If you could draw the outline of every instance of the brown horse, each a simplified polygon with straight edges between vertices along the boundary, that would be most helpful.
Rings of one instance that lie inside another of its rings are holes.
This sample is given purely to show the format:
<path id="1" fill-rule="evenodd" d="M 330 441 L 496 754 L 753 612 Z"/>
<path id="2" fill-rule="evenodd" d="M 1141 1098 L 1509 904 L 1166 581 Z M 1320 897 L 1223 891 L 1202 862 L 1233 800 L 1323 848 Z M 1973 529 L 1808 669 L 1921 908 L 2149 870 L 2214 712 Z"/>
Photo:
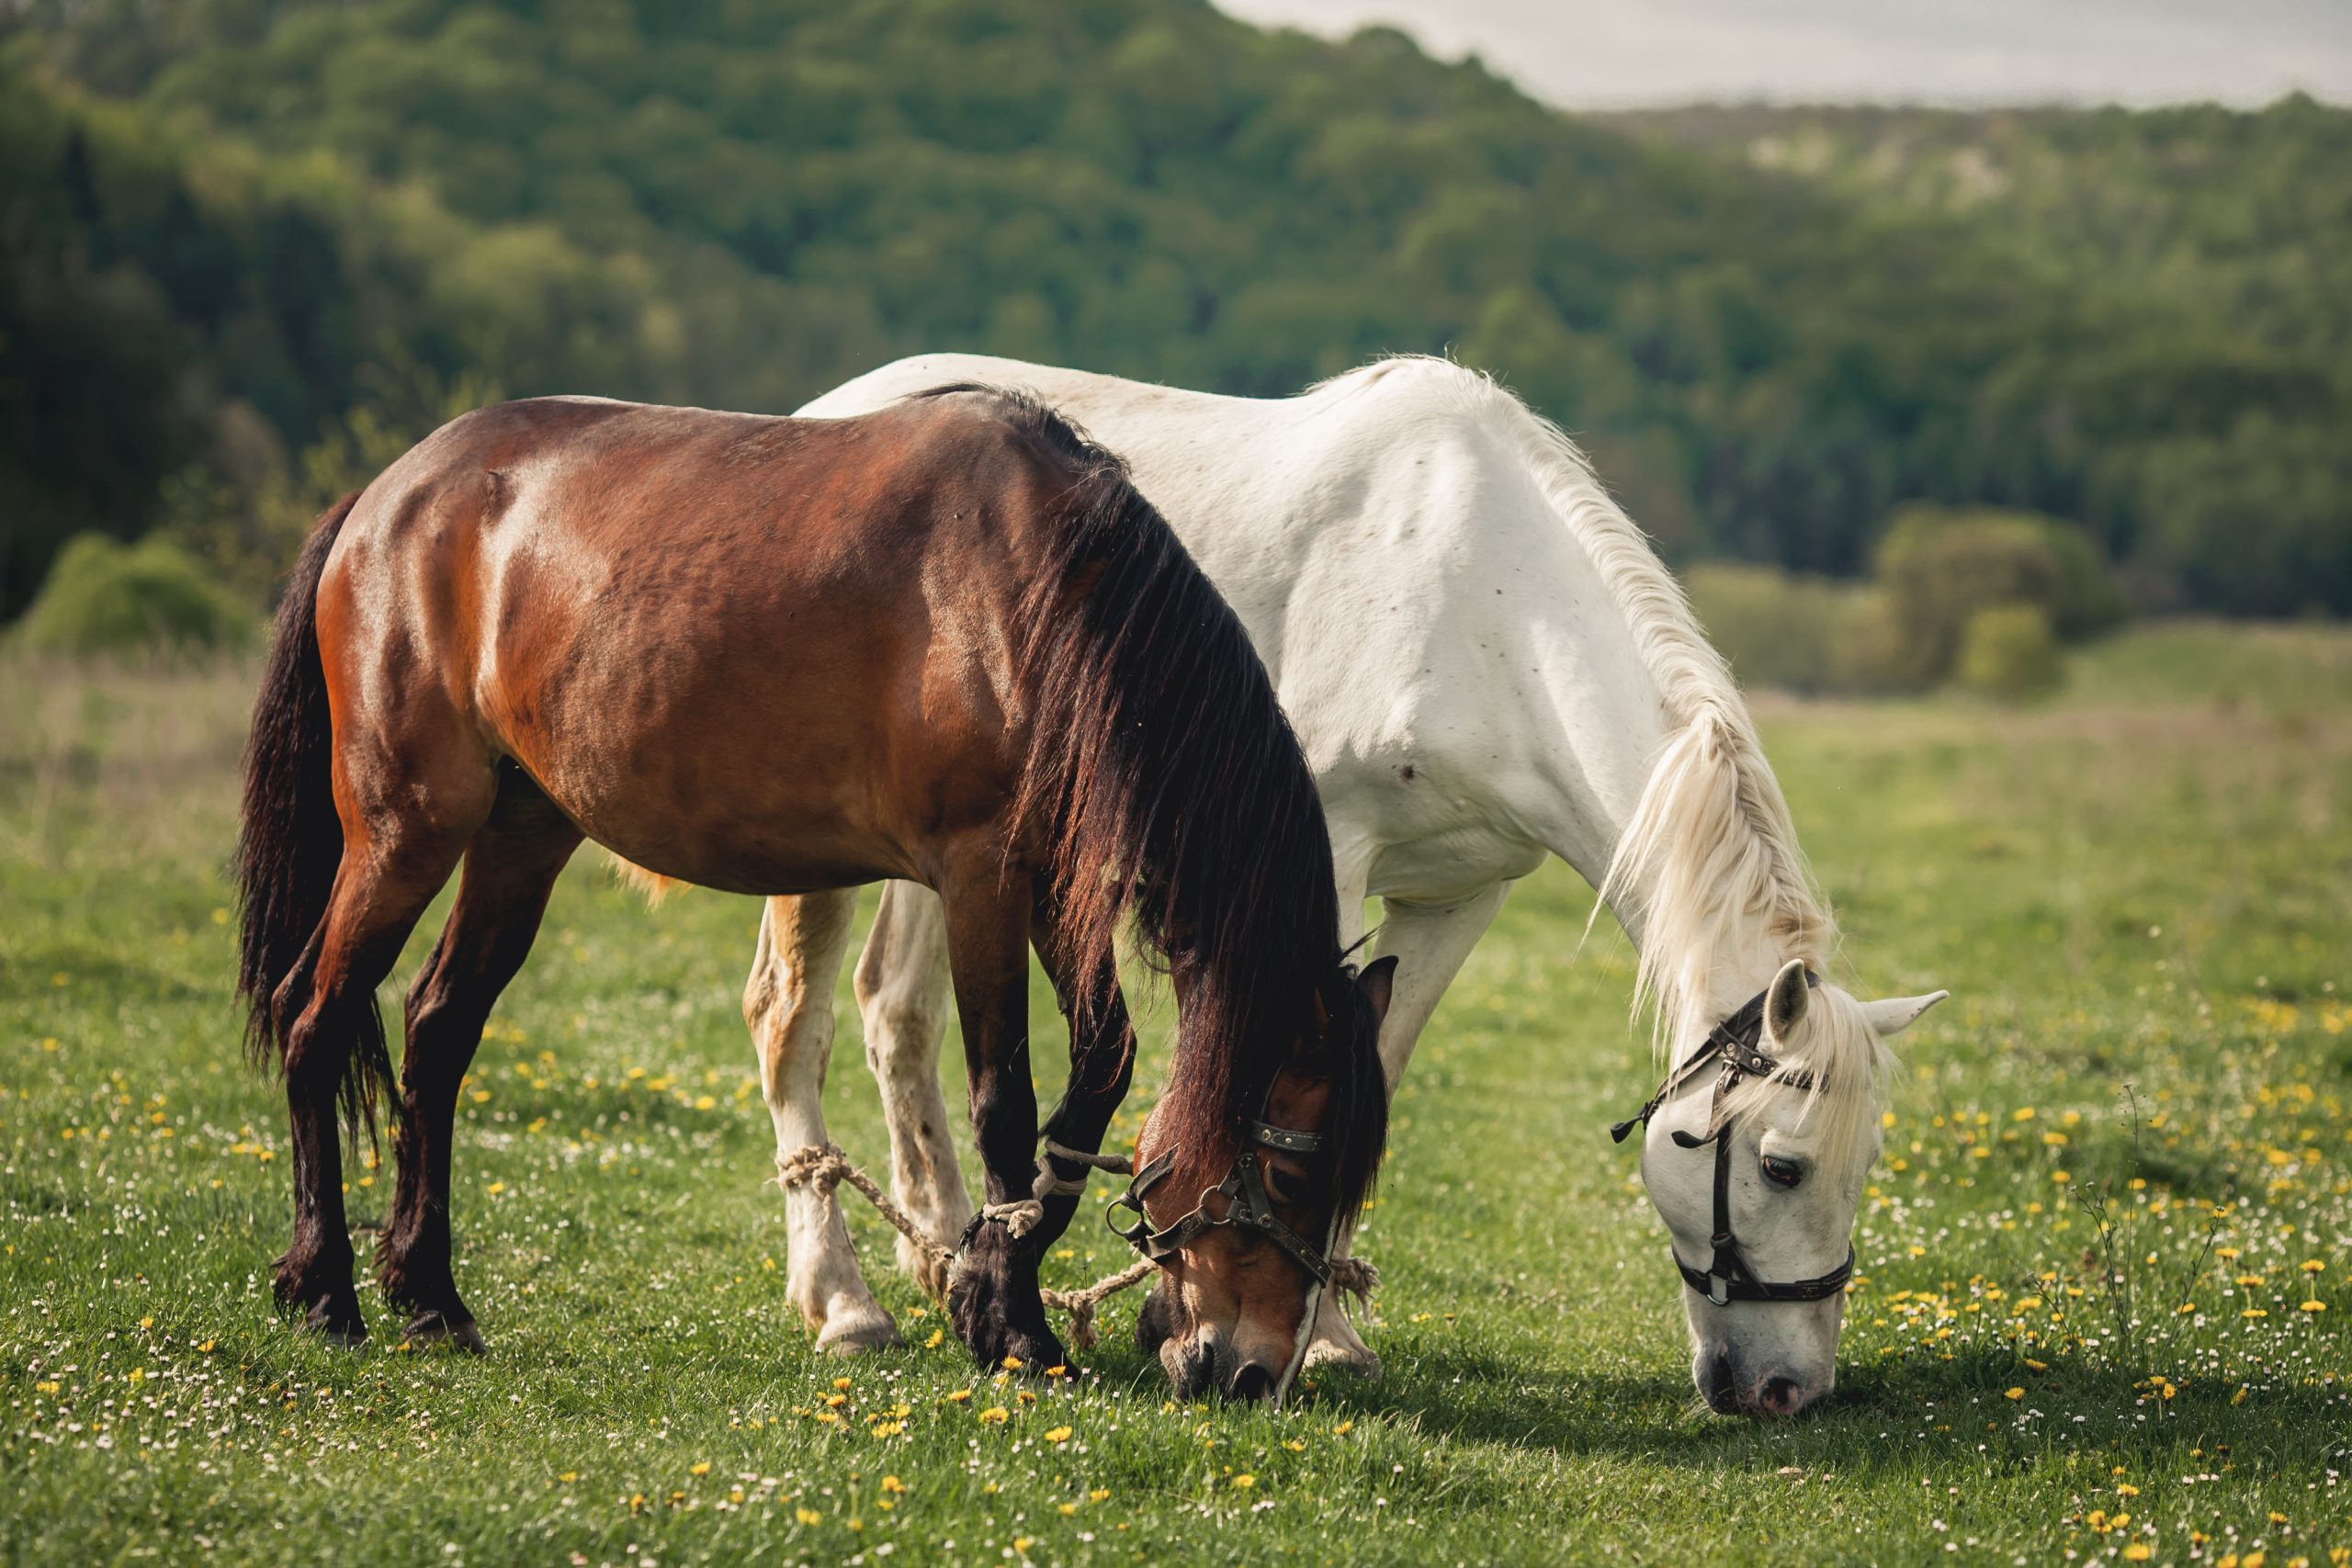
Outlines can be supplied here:
<path id="1" fill-rule="evenodd" d="M 293 570 L 249 746 L 239 860 L 250 1045 L 283 1066 L 291 1127 L 297 1219 L 275 1291 L 330 1337 L 365 1337 L 345 1218 L 335 1105 L 354 1134 L 392 1077 L 375 993 L 426 904 L 463 861 L 457 905 L 410 993 L 394 1129 L 398 1179 L 376 1267 L 387 1301 L 415 1314 L 410 1335 L 481 1344 L 452 1275 L 449 1200 L 454 1103 L 490 1010 L 527 954 L 556 876 L 584 836 L 660 875 L 752 895 L 796 894 L 910 877 L 943 895 L 969 1070 L 970 1109 L 992 1205 L 1030 1197 L 1040 1127 L 1027 1055 L 1026 966 L 1033 942 L 1071 1018 L 1070 1086 L 1045 1130 L 1062 1145 L 1095 1152 L 1130 1079 L 1134 1042 L 1114 968 L 1121 928 L 1171 974 L 1181 1012 L 1174 1071 L 1145 1149 L 1178 1158 L 1153 1207 L 1163 1224 L 1234 1165 L 1246 1119 L 1322 1132 L 1320 1153 L 1261 1155 L 1283 1223 L 1314 1238 L 1363 1200 L 1380 1157 L 1386 1111 L 1374 1042 L 1389 978 L 1343 963 L 1328 833 L 1310 774 L 1243 629 L 1117 462 L 1030 399 L 951 387 L 855 421 L 798 421 L 566 398 L 516 402 L 468 414 L 429 437 L 322 520 Z M 1177 1337 L 1182 1382 L 1264 1394 L 1285 1382 L 1315 1281 L 1279 1249 L 1237 1228 L 1209 1229 L 1167 1262 L 1153 1332 Z M 974 1222 L 955 1270 L 954 1325 L 983 1364 L 1063 1360 L 1039 1301 L 1037 1261 L 1078 1205 L 1055 1193 L 1035 1229 Z"/>

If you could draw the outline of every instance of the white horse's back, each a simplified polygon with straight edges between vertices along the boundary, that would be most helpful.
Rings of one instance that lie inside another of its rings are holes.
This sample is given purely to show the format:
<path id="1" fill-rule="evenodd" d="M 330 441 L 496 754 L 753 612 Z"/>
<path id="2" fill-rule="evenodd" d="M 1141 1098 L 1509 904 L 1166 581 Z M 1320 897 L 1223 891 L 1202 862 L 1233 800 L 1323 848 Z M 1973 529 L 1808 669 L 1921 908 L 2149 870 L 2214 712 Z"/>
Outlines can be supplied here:
<path id="1" fill-rule="evenodd" d="M 1552 850 L 1597 882 L 1614 843 L 1603 827 L 1630 816 L 1668 721 L 1636 638 L 1583 542 L 1561 520 L 1532 456 L 1559 455 L 1540 423 L 1488 379 L 1439 359 L 1383 360 L 1285 400 L 1235 399 L 983 355 L 933 355 L 903 359 L 844 384 L 800 411 L 810 417 L 849 417 L 944 382 L 972 381 L 1033 389 L 1129 462 L 1137 486 L 1161 510 L 1247 626 L 1317 772 L 1341 859 L 1357 858 L 1363 892 L 1439 902 L 1527 874 Z"/>

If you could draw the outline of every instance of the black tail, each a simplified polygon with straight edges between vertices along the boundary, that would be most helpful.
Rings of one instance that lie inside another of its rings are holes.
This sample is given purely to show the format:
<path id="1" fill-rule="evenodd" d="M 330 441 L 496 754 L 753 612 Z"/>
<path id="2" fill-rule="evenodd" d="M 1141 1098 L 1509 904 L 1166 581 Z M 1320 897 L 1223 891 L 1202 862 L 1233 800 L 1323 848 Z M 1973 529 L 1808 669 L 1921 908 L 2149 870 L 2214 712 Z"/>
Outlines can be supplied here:
<path id="1" fill-rule="evenodd" d="M 246 747 L 241 827 L 235 859 L 242 926 L 238 987 L 248 1007 L 245 1050 L 256 1066 L 283 1064 L 284 1029 L 301 1010 L 300 998 L 282 1010 L 275 1005 L 278 991 L 301 964 L 326 910 L 342 855 L 343 833 L 331 792 L 332 733 L 324 674 L 316 635 L 315 602 L 325 562 L 358 495 L 355 492 L 324 513 L 297 559 L 277 615 L 273 641 Z M 371 999 L 361 1012 L 339 1093 L 345 1121 L 355 1129 L 364 1120 L 373 1139 L 379 1094 L 390 1084 L 392 1072 L 381 1017 Z"/>

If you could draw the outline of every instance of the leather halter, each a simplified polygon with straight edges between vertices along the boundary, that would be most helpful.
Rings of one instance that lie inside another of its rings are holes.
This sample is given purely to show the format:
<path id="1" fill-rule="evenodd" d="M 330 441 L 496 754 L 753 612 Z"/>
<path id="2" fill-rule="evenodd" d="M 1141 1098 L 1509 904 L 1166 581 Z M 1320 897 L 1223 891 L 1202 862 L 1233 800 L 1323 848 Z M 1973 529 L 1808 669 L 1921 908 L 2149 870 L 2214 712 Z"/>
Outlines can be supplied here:
<path id="1" fill-rule="evenodd" d="M 1274 1126 L 1260 1119 L 1244 1119 L 1239 1126 L 1245 1140 L 1224 1180 L 1201 1191 L 1192 1211 L 1169 1225 L 1155 1229 L 1143 1206 L 1144 1197 L 1175 1169 L 1176 1155 L 1165 1152 L 1136 1170 L 1125 1191 L 1110 1200 L 1105 1208 L 1106 1225 L 1147 1259 L 1160 1265 L 1208 1229 L 1227 1225 L 1252 1230 L 1272 1242 L 1321 1286 L 1329 1285 L 1331 1269 L 1328 1243 L 1317 1248 L 1277 1217 L 1262 1180 L 1257 1145 L 1301 1155 L 1320 1150 L 1323 1141 L 1318 1134 Z M 1135 1221 L 1123 1228 L 1114 1216 L 1122 1206 L 1133 1212 Z M 1209 1202 L 1220 1197 L 1226 1201 L 1222 1214 L 1211 1214 Z"/>
<path id="2" fill-rule="evenodd" d="M 1770 1078 L 1803 1091 L 1815 1089 L 1818 1080 L 1803 1072 L 1784 1072 L 1780 1062 L 1759 1049 L 1769 990 L 1759 993 L 1713 1029 L 1699 1049 L 1668 1076 L 1636 1115 L 1611 1125 L 1611 1140 L 1622 1144 L 1636 1125 L 1645 1126 L 1660 1107 L 1718 1059 L 1722 1065 L 1712 1095 L 1708 1134 L 1699 1137 L 1678 1130 L 1671 1135 L 1678 1146 L 1692 1150 L 1712 1142 L 1716 1146 L 1713 1182 L 1712 1258 L 1706 1270 L 1693 1269 L 1674 1251 L 1674 1262 L 1687 1284 L 1719 1307 L 1736 1302 L 1788 1303 L 1823 1300 L 1842 1292 L 1852 1276 L 1856 1258 L 1850 1243 L 1845 1261 L 1826 1274 L 1798 1281 L 1772 1282 L 1760 1280 L 1745 1264 L 1732 1224 L 1730 1210 L 1732 1137 L 1723 1111 L 1728 1096 L 1745 1077 Z M 1807 987 L 1818 987 L 1820 977 L 1807 969 Z"/>

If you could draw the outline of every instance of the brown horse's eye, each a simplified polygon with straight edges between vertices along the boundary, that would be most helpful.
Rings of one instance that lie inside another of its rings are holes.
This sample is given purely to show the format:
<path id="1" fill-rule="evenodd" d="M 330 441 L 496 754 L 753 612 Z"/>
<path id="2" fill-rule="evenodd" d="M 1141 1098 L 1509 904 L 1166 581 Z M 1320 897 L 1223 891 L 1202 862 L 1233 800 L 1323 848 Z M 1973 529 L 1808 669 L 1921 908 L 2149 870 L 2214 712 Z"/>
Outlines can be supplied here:
<path id="1" fill-rule="evenodd" d="M 1804 1173 L 1803 1166 L 1794 1161 L 1765 1155 L 1759 1160 L 1761 1170 L 1767 1179 L 1782 1188 L 1793 1189 L 1802 1182 Z"/>

